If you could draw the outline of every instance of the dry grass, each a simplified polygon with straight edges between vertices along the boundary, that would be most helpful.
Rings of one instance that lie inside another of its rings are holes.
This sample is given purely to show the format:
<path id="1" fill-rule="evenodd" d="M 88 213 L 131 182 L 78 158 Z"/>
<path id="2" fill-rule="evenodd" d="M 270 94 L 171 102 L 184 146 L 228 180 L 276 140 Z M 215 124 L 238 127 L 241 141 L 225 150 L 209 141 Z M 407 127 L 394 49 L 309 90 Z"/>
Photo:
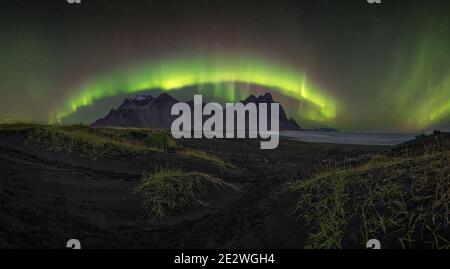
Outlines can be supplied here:
<path id="1" fill-rule="evenodd" d="M 110 135 L 102 130 L 94 129 L 84 125 L 63 126 L 27 125 L 15 125 L 7 129 L 4 125 L 1 131 L 9 131 L 16 135 L 23 137 L 24 144 L 30 146 L 35 146 L 47 149 L 54 152 L 61 152 L 69 154 L 77 154 L 83 157 L 94 160 L 101 159 L 113 159 L 122 156 L 141 156 L 153 152 L 160 152 L 158 148 L 153 148 L 147 147 L 137 141 L 117 138 Z"/>
<path id="2" fill-rule="evenodd" d="M 337 163 L 319 168 L 315 176 L 305 181 L 298 181 L 293 188 L 300 196 L 297 206 L 297 212 L 305 219 L 309 233 L 306 247 L 313 248 L 342 248 L 347 246 L 356 247 L 365 247 L 365 243 L 370 239 L 375 238 L 385 243 L 387 247 L 416 248 L 433 248 L 437 249 L 450 248 L 449 235 L 450 175 L 450 151 L 441 143 L 439 147 L 433 147 L 425 148 L 421 155 L 403 154 L 393 156 L 381 155 L 374 156 L 368 163 L 352 167 Z"/>
<path id="3" fill-rule="evenodd" d="M 188 208 L 197 207 L 208 207 L 210 206 L 203 198 L 205 194 L 207 183 L 219 188 L 224 187 L 223 182 L 219 179 L 206 174 L 194 172 L 185 172 L 181 170 L 173 169 L 160 169 L 150 174 L 147 173 L 143 175 L 141 184 L 134 190 L 143 196 L 144 200 L 143 206 L 147 214 L 152 221 L 164 221 L 175 213 Z"/>
<path id="4" fill-rule="evenodd" d="M 184 149 L 182 153 L 186 156 L 193 158 L 196 158 L 204 160 L 213 163 L 218 167 L 224 170 L 227 170 L 235 168 L 235 166 L 231 164 L 226 162 L 220 158 L 212 154 L 203 151 L 187 148 L 185 149 Z"/>
<path id="5" fill-rule="evenodd" d="M 198 150 L 183 148 L 177 144 L 177 141 L 167 132 L 162 130 L 123 128 L 100 128 L 96 129 L 83 125 L 75 125 L 67 126 L 20 123 L 15 123 L 13 124 L 0 124 L 0 135 L 7 135 L 12 136 L 21 141 L 26 145 L 44 148 L 50 151 L 71 154 L 76 154 L 92 160 L 137 157 L 144 157 L 149 154 L 159 153 L 164 154 L 168 152 L 176 153 L 189 158 L 194 158 L 204 160 L 221 169 L 225 169 L 233 168 L 233 166 L 224 162 L 222 159 L 214 155 Z"/>

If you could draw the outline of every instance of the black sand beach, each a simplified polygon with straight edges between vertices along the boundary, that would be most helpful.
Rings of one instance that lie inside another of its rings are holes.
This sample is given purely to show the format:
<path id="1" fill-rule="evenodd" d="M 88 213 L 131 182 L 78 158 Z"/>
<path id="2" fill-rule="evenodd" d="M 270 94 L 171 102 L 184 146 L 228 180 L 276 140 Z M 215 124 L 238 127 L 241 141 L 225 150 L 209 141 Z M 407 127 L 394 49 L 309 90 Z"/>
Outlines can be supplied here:
<path id="1" fill-rule="evenodd" d="M 145 159 L 91 160 L 71 154 L 52 152 L 41 148 L 25 146 L 14 138 L 1 135 L 0 140 L 0 188 L 1 196 L 0 233 L 0 248 L 64 248 L 68 239 L 77 238 L 82 242 L 83 248 L 303 248 L 305 237 L 302 219 L 291 214 L 297 197 L 286 189 L 295 180 L 299 180 L 308 176 L 313 166 L 325 159 L 344 159 L 358 156 L 364 153 L 384 151 L 386 147 L 349 146 L 312 144 L 282 140 L 278 150 L 268 152 L 260 151 L 258 141 L 227 141 L 207 140 L 185 141 L 186 145 L 211 152 L 234 164 L 236 168 L 226 173 L 215 171 L 224 181 L 239 187 L 243 193 L 226 194 L 215 196 L 212 207 L 199 210 L 188 210 L 173 217 L 163 223 L 153 223 L 148 220 L 142 207 L 142 198 L 132 190 L 140 183 L 141 175 L 156 165 L 175 165 L 184 169 L 212 173 L 211 168 L 199 162 L 192 162 L 177 158 L 177 154 L 166 154 Z"/>

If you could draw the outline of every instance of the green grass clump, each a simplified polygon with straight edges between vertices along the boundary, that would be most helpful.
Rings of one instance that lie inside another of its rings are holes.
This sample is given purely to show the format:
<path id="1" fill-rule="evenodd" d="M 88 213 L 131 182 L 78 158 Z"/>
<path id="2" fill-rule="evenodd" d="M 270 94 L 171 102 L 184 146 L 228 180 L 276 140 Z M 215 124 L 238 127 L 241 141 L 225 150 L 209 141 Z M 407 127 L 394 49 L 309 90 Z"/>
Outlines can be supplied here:
<path id="1" fill-rule="evenodd" d="M 211 184 L 216 187 L 223 187 L 223 181 L 206 174 L 194 172 L 185 172 L 181 170 L 173 169 L 162 169 L 150 174 L 144 174 L 140 185 L 135 190 L 143 196 L 144 201 L 143 206 L 147 214 L 152 221 L 161 221 L 166 219 L 175 213 L 184 209 L 195 207 L 208 207 L 209 205 L 203 199 L 207 184 Z"/>
<path id="2" fill-rule="evenodd" d="M 143 155 L 151 151 L 157 151 L 157 149 L 151 149 L 147 147 L 127 141 L 120 141 L 107 137 L 97 130 L 88 127 L 80 126 L 72 126 L 68 127 L 39 127 L 33 128 L 29 131 L 27 139 L 25 140 L 25 144 L 41 146 L 55 152 L 73 153 L 77 153 L 84 157 L 95 160 L 100 159 L 113 158 L 121 156 Z"/>
<path id="3" fill-rule="evenodd" d="M 340 243 L 343 233 L 342 227 L 346 224 L 346 209 L 345 207 L 346 199 L 344 175 L 337 173 L 333 181 L 327 181 L 328 176 L 317 177 L 310 181 L 300 182 L 295 186 L 295 189 L 302 192 L 302 196 L 297 205 L 297 209 L 302 211 L 305 221 L 309 224 L 311 231 L 308 240 L 307 248 L 317 249 L 320 248 L 326 249 L 335 248 L 340 248 Z M 325 195 L 326 192 L 330 195 Z"/>
<path id="4" fill-rule="evenodd" d="M 227 170 L 235 168 L 235 166 L 231 164 L 226 162 L 222 159 L 218 157 L 215 155 L 208 153 L 207 152 L 194 149 L 187 148 L 183 150 L 182 154 L 183 154 L 188 157 L 195 158 L 203 160 L 210 162 L 214 164 L 218 167 L 224 170 Z"/>
<path id="5" fill-rule="evenodd" d="M 88 126 L 80 125 L 63 126 L 55 125 L 25 124 L 5 124 L 0 126 L 1 134 L 12 136 L 21 141 L 26 145 L 44 148 L 50 151 L 71 154 L 77 154 L 83 157 L 94 160 L 101 159 L 112 159 L 120 157 L 141 156 L 154 152 L 160 152 L 159 148 L 154 148 L 146 146 L 137 139 L 124 139 L 112 134 L 113 130 L 101 129 L 95 129 Z M 120 131 L 113 131 L 118 133 Z"/>
<path id="6" fill-rule="evenodd" d="M 154 132 L 156 133 L 149 134 L 145 140 L 144 139 L 144 144 L 149 147 L 152 147 L 157 148 L 163 151 L 175 150 L 179 147 L 175 139 L 168 134 L 164 132 Z"/>
<path id="7" fill-rule="evenodd" d="M 93 128 L 83 125 L 49 125 L 29 123 L 16 123 L 12 124 L 6 123 L 0 125 L 0 135 L 9 136 L 26 145 L 43 148 L 50 151 L 77 155 L 94 160 L 103 159 L 134 158 L 141 158 L 160 152 L 162 157 L 168 151 L 179 154 L 180 157 L 203 160 L 220 169 L 227 170 L 234 167 L 215 155 L 201 151 L 182 147 L 177 142 L 167 131 L 152 129 L 120 128 Z"/>
<path id="8" fill-rule="evenodd" d="M 307 180 L 297 182 L 292 189 L 300 194 L 297 206 L 297 213 L 304 217 L 308 231 L 307 248 L 322 248 L 365 247 L 367 240 L 375 238 L 383 242 L 385 247 L 399 248 L 450 248 L 449 227 L 450 184 L 449 151 L 445 150 L 431 154 L 412 156 L 397 156 L 393 158 L 386 156 L 376 156 L 366 163 L 356 167 L 348 167 L 337 165 L 319 172 L 313 177 Z"/>

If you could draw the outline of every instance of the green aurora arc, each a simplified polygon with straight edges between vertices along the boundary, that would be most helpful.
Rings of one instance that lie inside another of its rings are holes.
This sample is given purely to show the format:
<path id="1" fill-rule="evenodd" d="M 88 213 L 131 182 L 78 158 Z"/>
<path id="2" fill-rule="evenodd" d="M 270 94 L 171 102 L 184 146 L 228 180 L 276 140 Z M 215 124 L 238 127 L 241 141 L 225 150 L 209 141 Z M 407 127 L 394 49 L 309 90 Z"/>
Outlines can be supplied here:
<path id="1" fill-rule="evenodd" d="M 385 100 L 386 115 L 398 119 L 398 126 L 406 130 L 414 130 L 419 131 L 448 120 L 450 116 L 450 55 L 448 51 L 448 44 L 450 44 L 450 32 L 448 17 L 442 16 L 439 21 L 433 20 L 415 28 L 405 36 L 420 36 L 413 46 L 409 40 L 403 40 L 395 51 L 389 74 L 379 92 L 379 100 Z"/>
<path id="2" fill-rule="evenodd" d="M 251 95 L 270 91 L 283 106 L 287 114 L 305 128 L 329 127 L 348 132 L 362 132 L 417 133 L 437 130 L 450 131 L 450 1 L 389 0 L 381 5 L 368 5 L 362 1 L 282 1 L 275 4 L 270 1 L 172 1 L 136 1 L 129 5 L 108 3 L 108 9 L 103 3 L 86 5 L 75 12 L 72 7 L 62 3 L 59 9 L 52 3 L 39 5 L 25 4 L 20 1 L 1 1 L 3 14 L 0 18 L 0 122 L 24 121 L 69 124 L 88 124 L 103 116 L 127 97 L 149 91 L 154 95 L 167 90 L 179 100 L 189 100 L 195 92 L 204 95 L 204 101 L 237 102 Z"/>
<path id="3" fill-rule="evenodd" d="M 338 106 L 337 100 L 326 93 L 323 89 L 309 81 L 305 73 L 297 72 L 293 69 L 275 65 L 254 57 L 241 57 L 214 56 L 210 57 L 185 57 L 175 58 L 151 64 L 139 64 L 130 68 L 118 70 L 101 75 L 97 78 L 82 85 L 75 95 L 69 97 L 62 107 L 56 113 L 54 121 L 59 122 L 64 118 L 76 112 L 82 107 L 93 105 L 95 101 L 125 93 L 134 93 L 146 90 L 157 89 L 169 91 L 191 86 L 199 86 L 207 84 L 234 83 L 245 83 L 259 85 L 279 92 L 284 95 L 311 104 L 304 109 L 298 109 L 301 117 L 315 122 L 330 123 L 336 118 Z M 236 100 L 233 87 L 229 87 L 221 93 L 226 100 Z"/>

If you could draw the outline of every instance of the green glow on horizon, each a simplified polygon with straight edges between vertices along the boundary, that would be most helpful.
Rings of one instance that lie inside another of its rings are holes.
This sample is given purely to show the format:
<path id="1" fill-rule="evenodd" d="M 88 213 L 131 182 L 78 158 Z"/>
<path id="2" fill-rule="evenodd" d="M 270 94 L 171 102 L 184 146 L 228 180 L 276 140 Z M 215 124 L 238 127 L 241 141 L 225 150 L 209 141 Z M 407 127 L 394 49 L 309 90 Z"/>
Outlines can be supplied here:
<path id="1" fill-rule="evenodd" d="M 221 94 L 228 100 L 238 101 L 236 94 L 229 82 L 255 84 L 275 90 L 286 96 L 310 103 L 315 109 L 315 113 L 304 112 L 302 117 L 306 116 L 309 120 L 321 122 L 331 122 L 336 118 L 337 110 L 337 101 L 331 97 L 322 89 L 308 80 L 304 73 L 250 57 L 223 57 L 204 57 L 174 58 L 169 60 L 156 62 L 152 64 L 142 64 L 133 67 L 104 74 L 86 83 L 77 90 L 75 95 L 69 97 L 62 107 L 55 114 L 56 121 L 61 121 L 61 119 L 74 113 L 81 107 L 89 106 L 98 100 L 124 93 L 133 93 L 153 89 L 158 89 L 169 91 L 189 86 L 197 86 L 201 89 L 201 85 L 225 83 L 229 85 L 217 90 L 217 94 Z"/>

